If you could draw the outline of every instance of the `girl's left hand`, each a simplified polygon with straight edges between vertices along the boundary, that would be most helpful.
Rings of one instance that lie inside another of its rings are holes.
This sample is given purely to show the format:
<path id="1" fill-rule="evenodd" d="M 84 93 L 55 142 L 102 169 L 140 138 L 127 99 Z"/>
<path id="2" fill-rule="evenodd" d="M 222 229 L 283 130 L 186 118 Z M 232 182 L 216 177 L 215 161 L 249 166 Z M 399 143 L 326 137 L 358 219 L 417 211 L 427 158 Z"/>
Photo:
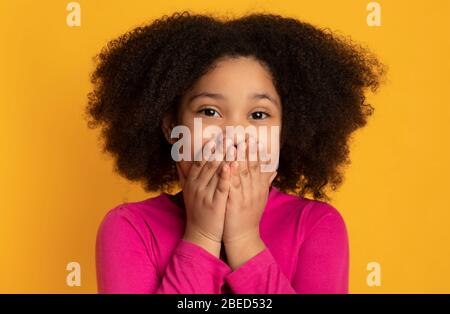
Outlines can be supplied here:
<path id="1" fill-rule="evenodd" d="M 257 149 L 258 144 L 252 137 L 246 137 L 246 140 L 238 145 L 237 151 L 242 150 L 245 154 L 245 160 L 239 161 L 234 160 L 231 164 L 231 182 L 226 209 L 223 237 L 223 241 L 227 255 L 227 259 L 232 269 L 236 268 L 265 247 L 259 235 L 259 223 L 267 201 L 270 185 L 276 176 L 277 172 L 261 172 L 261 166 L 265 163 L 260 160 L 259 148 Z M 251 160 L 250 156 L 255 156 Z"/>

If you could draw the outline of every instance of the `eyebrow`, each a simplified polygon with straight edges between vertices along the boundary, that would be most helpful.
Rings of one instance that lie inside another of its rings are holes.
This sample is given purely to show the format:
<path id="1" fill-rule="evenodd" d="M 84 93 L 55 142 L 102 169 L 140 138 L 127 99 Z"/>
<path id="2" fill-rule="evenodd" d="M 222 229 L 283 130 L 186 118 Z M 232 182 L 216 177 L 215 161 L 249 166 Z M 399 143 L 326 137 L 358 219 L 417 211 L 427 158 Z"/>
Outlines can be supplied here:
<path id="1" fill-rule="evenodd" d="M 188 103 L 190 103 L 197 98 L 203 97 L 207 97 L 219 100 L 226 100 L 225 96 L 221 94 L 208 92 L 202 92 L 192 96 L 188 99 Z M 270 101 L 276 105 L 279 105 L 278 101 L 277 101 L 272 97 L 266 93 L 254 93 L 250 95 L 249 99 L 255 99 L 257 100 L 262 99 L 266 99 Z"/>
<path id="2" fill-rule="evenodd" d="M 196 94 L 192 96 L 188 99 L 188 103 L 190 103 L 197 98 L 203 97 L 207 97 L 220 100 L 225 100 L 226 98 L 221 94 L 206 92 L 203 92 Z"/>
<path id="3" fill-rule="evenodd" d="M 249 97 L 252 99 L 258 99 L 256 100 L 262 99 L 266 99 L 270 101 L 276 105 L 279 105 L 278 101 L 277 101 L 272 97 L 269 95 L 265 93 L 254 93 Z"/>

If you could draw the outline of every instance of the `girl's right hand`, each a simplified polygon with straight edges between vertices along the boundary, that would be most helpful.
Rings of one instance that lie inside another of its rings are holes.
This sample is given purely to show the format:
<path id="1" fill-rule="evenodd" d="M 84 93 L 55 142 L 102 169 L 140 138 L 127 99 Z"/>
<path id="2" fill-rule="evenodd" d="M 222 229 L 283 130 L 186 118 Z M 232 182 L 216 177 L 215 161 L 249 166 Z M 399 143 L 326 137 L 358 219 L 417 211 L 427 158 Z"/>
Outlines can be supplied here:
<path id="1" fill-rule="evenodd" d="M 225 212 L 230 185 L 230 165 L 225 159 L 225 154 L 221 153 L 223 157 L 221 161 L 209 159 L 210 160 L 193 161 L 188 174 L 184 177 L 179 167 L 178 163 L 176 164 L 181 185 L 186 212 L 186 226 L 183 238 L 200 246 L 214 255 L 219 257 L 224 226 Z M 234 155 L 234 146 L 230 146 L 230 153 Z"/>

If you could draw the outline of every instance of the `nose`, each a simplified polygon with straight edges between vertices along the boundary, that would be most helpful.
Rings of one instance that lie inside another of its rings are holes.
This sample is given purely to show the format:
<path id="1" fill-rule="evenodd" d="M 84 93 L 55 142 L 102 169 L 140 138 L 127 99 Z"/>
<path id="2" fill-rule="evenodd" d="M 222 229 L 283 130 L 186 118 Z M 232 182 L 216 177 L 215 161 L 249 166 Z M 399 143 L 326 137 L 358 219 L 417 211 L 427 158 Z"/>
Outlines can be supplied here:
<path id="1" fill-rule="evenodd" d="M 233 154 L 234 158 L 238 158 L 239 160 L 243 160 L 247 151 L 249 148 L 252 152 L 256 150 L 256 140 L 258 137 L 258 131 L 257 127 L 251 124 L 246 121 L 232 121 L 222 127 L 222 131 L 224 138 L 224 145 L 225 149 L 229 149 L 232 146 L 234 146 Z M 254 140 L 249 140 L 248 145 L 243 145 L 246 141 L 247 137 L 251 138 Z"/>
<path id="2" fill-rule="evenodd" d="M 236 147 L 242 142 L 244 142 L 246 138 L 247 134 L 252 133 L 249 127 L 249 126 L 251 127 L 252 126 L 247 123 L 228 123 L 222 127 L 222 133 L 225 139 L 232 142 L 229 143 L 233 145 Z M 256 136 L 256 134 L 249 134 L 252 136 Z"/>

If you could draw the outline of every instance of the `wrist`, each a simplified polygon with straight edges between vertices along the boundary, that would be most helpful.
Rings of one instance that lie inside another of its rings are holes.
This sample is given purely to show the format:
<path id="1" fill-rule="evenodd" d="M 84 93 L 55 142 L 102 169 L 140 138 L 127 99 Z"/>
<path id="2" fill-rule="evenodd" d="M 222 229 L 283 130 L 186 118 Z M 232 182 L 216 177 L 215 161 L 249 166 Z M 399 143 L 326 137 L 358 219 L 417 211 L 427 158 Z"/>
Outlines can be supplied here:
<path id="1" fill-rule="evenodd" d="M 220 257 L 221 243 L 212 239 L 207 237 L 200 232 L 189 230 L 187 229 L 183 235 L 183 239 L 190 242 L 195 244 L 201 247 L 205 250 L 209 252 L 211 254 L 219 258 Z"/>
<path id="2" fill-rule="evenodd" d="M 227 257 L 227 260 L 229 265 L 233 271 L 238 268 L 253 257 L 262 251 L 266 248 L 265 244 L 260 237 L 259 232 L 249 232 L 249 233 L 234 240 L 224 241 L 224 245 Z"/>

